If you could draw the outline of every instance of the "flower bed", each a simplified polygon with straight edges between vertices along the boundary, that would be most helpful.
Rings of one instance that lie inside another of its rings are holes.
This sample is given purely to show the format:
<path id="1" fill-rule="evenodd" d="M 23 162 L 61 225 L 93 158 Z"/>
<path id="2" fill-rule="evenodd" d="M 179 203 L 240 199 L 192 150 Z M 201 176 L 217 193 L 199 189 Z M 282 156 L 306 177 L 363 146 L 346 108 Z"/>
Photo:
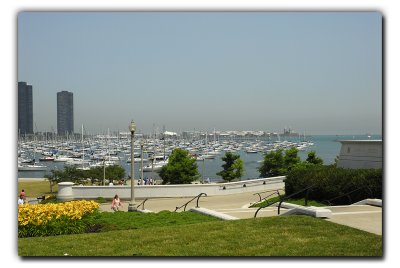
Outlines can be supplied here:
<path id="1" fill-rule="evenodd" d="M 61 234 L 80 233 L 85 231 L 91 221 L 88 221 L 90 215 L 97 211 L 99 204 L 94 201 L 88 201 L 83 200 L 79 201 L 74 201 L 62 203 L 33 204 L 35 205 L 26 204 L 18 206 L 18 237 L 41 236 L 56 235 Z"/>

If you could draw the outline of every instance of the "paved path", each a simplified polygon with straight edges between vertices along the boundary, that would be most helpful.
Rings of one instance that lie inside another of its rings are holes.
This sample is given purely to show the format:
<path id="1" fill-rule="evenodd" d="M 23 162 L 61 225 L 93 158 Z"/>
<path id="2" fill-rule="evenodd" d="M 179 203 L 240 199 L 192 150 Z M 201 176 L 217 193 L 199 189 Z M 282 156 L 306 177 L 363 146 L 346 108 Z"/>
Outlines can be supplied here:
<path id="1" fill-rule="evenodd" d="M 326 220 L 333 222 L 345 225 L 380 235 L 382 235 L 382 208 L 368 205 L 353 205 L 347 206 L 326 207 L 332 211 L 332 217 Z"/>
<path id="2" fill-rule="evenodd" d="M 382 235 L 382 208 L 366 205 L 354 205 L 348 206 L 325 207 L 332 211 L 332 218 L 326 220 L 345 225 L 373 233 Z M 200 197 L 199 203 L 199 207 L 206 208 L 238 218 L 242 219 L 253 218 L 257 208 L 249 208 L 250 204 L 258 201 L 259 197 L 253 192 L 228 195 Z M 150 211 L 157 212 L 164 210 L 175 211 L 175 208 L 181 206 L 193 198 L 154 198 L 146 200 L 145 209 Z M 277 207 L 268 207 L 259 211 L 257 217 L 268 217 L 277 216 Z M 100 206 L 100 211 L 112 211 L 110 203 L 105 203 Z M 187 205 L 186 211 L 196 206 L 196 199 Z M 128 207 L 129 201 L 124 201 L 121 211 L 127 211 Z M 137 206 L 144 200 L 139 198 L 136 202 Z M 184 207 L 177 211 L 183 211 Z"/>

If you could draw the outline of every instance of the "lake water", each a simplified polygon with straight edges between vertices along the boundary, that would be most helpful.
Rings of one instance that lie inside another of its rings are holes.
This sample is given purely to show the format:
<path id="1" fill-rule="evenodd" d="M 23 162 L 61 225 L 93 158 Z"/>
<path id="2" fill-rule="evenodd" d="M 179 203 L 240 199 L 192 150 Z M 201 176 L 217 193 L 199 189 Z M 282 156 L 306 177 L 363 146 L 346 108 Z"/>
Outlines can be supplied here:
<path id="1" fill-rule="evenodd" d="M 299 155 L 302 160 L 305 160 L 309 151 L 316 151 L 317 156 L 323 159 L 324 164 L 328 165 L 334 163 L 334 159 L 340 154 L 341 143 L 337 140 L 368 139 L 366 135 L 316 135 L 308 137 L 314 144 L 306 149 L 305 151 L 300 151 Z M 243 151 L 239 151 L 238 153 L 243 161 L 245 168 L 244 174 L 242 180 L 258 178 L 259 176 L 258 168 L 261 164 L 260 162 L 263 158 L 263 153 L 247 153 Z M 205 159 L 203 169 L 203 161 L 197 161 L 199 173 L 205 178 L 210 178 L 211 181 L 220 181 L 221 177 L 217 176 L 216 173 L 222 170 L 223 161 L 221 159 L 223 154 L 215 156 L 215 159 Z M 47 172 L 29 172 L 25 171 L 23 172 L 18 172 L 18 178 L 43 178 Z M 49 171 L 56 168 L 59 169 L 63 169 L 64 165 L 62 162 L 43 162 L 47 166 Z M 136 162 L 134 165 L 135 173 L 135 178 L 140 178 L 140 162 Z M 123 166 L 126 171 L 126 175 L 130 174 L 130 164 L 123 160 L 119 163 Z M 153 174 L 150 172 L 144 172 L 144 177 L 159 179 L 158 173 Z M 382 139 L 382 136 L 378 135 L 372 135 L 369 139 Z M 296 137 L 292 139 L 288 138 L 280 138 L 283 140 L 296 141 Z"/>

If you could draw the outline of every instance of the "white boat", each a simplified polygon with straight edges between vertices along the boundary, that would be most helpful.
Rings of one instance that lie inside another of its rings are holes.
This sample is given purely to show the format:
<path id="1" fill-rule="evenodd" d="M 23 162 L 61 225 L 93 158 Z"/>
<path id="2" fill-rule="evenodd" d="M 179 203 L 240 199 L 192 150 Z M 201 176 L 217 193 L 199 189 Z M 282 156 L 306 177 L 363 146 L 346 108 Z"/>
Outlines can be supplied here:
<path id="1" fill-rule="evenodd" d="M 161 170 L 163 166 L 164 166 L 169 162 L 167 161 L 162 161 L 158 162 L 155 162 L 153 166 L 151 165 L 153 164 L 149 164 L 143 167 L 143 172 L 149 172 L 154 171 L 156 172 Z M 141 171 L 141 167 L 139 170 Z"/>
<path id="2" fill-rule="evenodd" d="M 69 157 L 59 156 L 55 158 L 54 161 L 55 162 L 62 162 L 73 161 L 73 159 Z"/>
<path id="3" fill-rule="evenodd" d="M 207 153 L 205 154 L 200 155 L 205 159 L 213 159 L 216 157 L 214 156 L 216 155 Z"/>
<path id="4" fill-rule="evenodd" d="M 55 159 L 55 157 L 49 156 L 45 156 L 41 158 L 39 158 L 39 161 L 54 161 Z"/>
<path id="5" fill-rule="evenodd" d="M 83 166 L 84 164 L 88 164 L 92 161 L 88 160 L 86 160 L 74 158 L 73 159 L 66 162 L 65 161 L 65 165 L 69 166 L 74 165 L 81 165 Z"/>
<path id="6" fill-rule="evenodd" d="M 47 166 L 43 166 L 34 164 L 33 165 L 29 164 L 27 165 L 18 165 L 18 171 L 43 171 L 47 170 Z"/>
<path id="7" fill-rule="evenodd" d="M 19 158 L 18 157 L 18 162 L 22 164 L 33 164 L 35 163 L 35 159 Z"/>
<path id="8" fill-rule="evenodd" d="M 137 163 L 137 162 L 141 162 L 141 158 L 134 158 L 134 162 Z M 130 158 L 126 160 L 127 163 L 131 163 L 131 159 Z M 149 159 L 143 158 L 143 162 L 145 162 L 149 161 Z"/>

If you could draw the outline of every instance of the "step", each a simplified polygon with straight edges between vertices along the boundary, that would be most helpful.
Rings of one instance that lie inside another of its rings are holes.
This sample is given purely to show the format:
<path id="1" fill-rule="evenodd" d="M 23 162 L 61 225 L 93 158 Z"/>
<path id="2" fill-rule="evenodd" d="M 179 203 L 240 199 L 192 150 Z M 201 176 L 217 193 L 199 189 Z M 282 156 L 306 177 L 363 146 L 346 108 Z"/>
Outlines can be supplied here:
<path id="1" fill-rule="evenodd" d="M 363 200 L 353 204 L 354 205 L 370 205 L 375 206 L 382 207 L 382 200 L 380 199 L 365 199 Z"/>
<path id="2" fill-rule="evenodd" d="M 298 205 L 285 203 L 284 207 L 290 209 L 280 214 L 281 216 L 297 214 L 304 215 L 306 215 L 318 218 L 331 218 L 332 214 L 331 210 L 324 208 L 311 206 L 307 207 L 302 206 Z M 282 205 L 284 204 L 283 202 Z"/>
<path id="3" fill-rule="evenodd" d="M 192 208 L 188 211 L 190 211 L 207 215 L 211 216 L 224 220 L 237 220 L 240 219 L 223 213 L 208 209 L 204 208 Z"/>

